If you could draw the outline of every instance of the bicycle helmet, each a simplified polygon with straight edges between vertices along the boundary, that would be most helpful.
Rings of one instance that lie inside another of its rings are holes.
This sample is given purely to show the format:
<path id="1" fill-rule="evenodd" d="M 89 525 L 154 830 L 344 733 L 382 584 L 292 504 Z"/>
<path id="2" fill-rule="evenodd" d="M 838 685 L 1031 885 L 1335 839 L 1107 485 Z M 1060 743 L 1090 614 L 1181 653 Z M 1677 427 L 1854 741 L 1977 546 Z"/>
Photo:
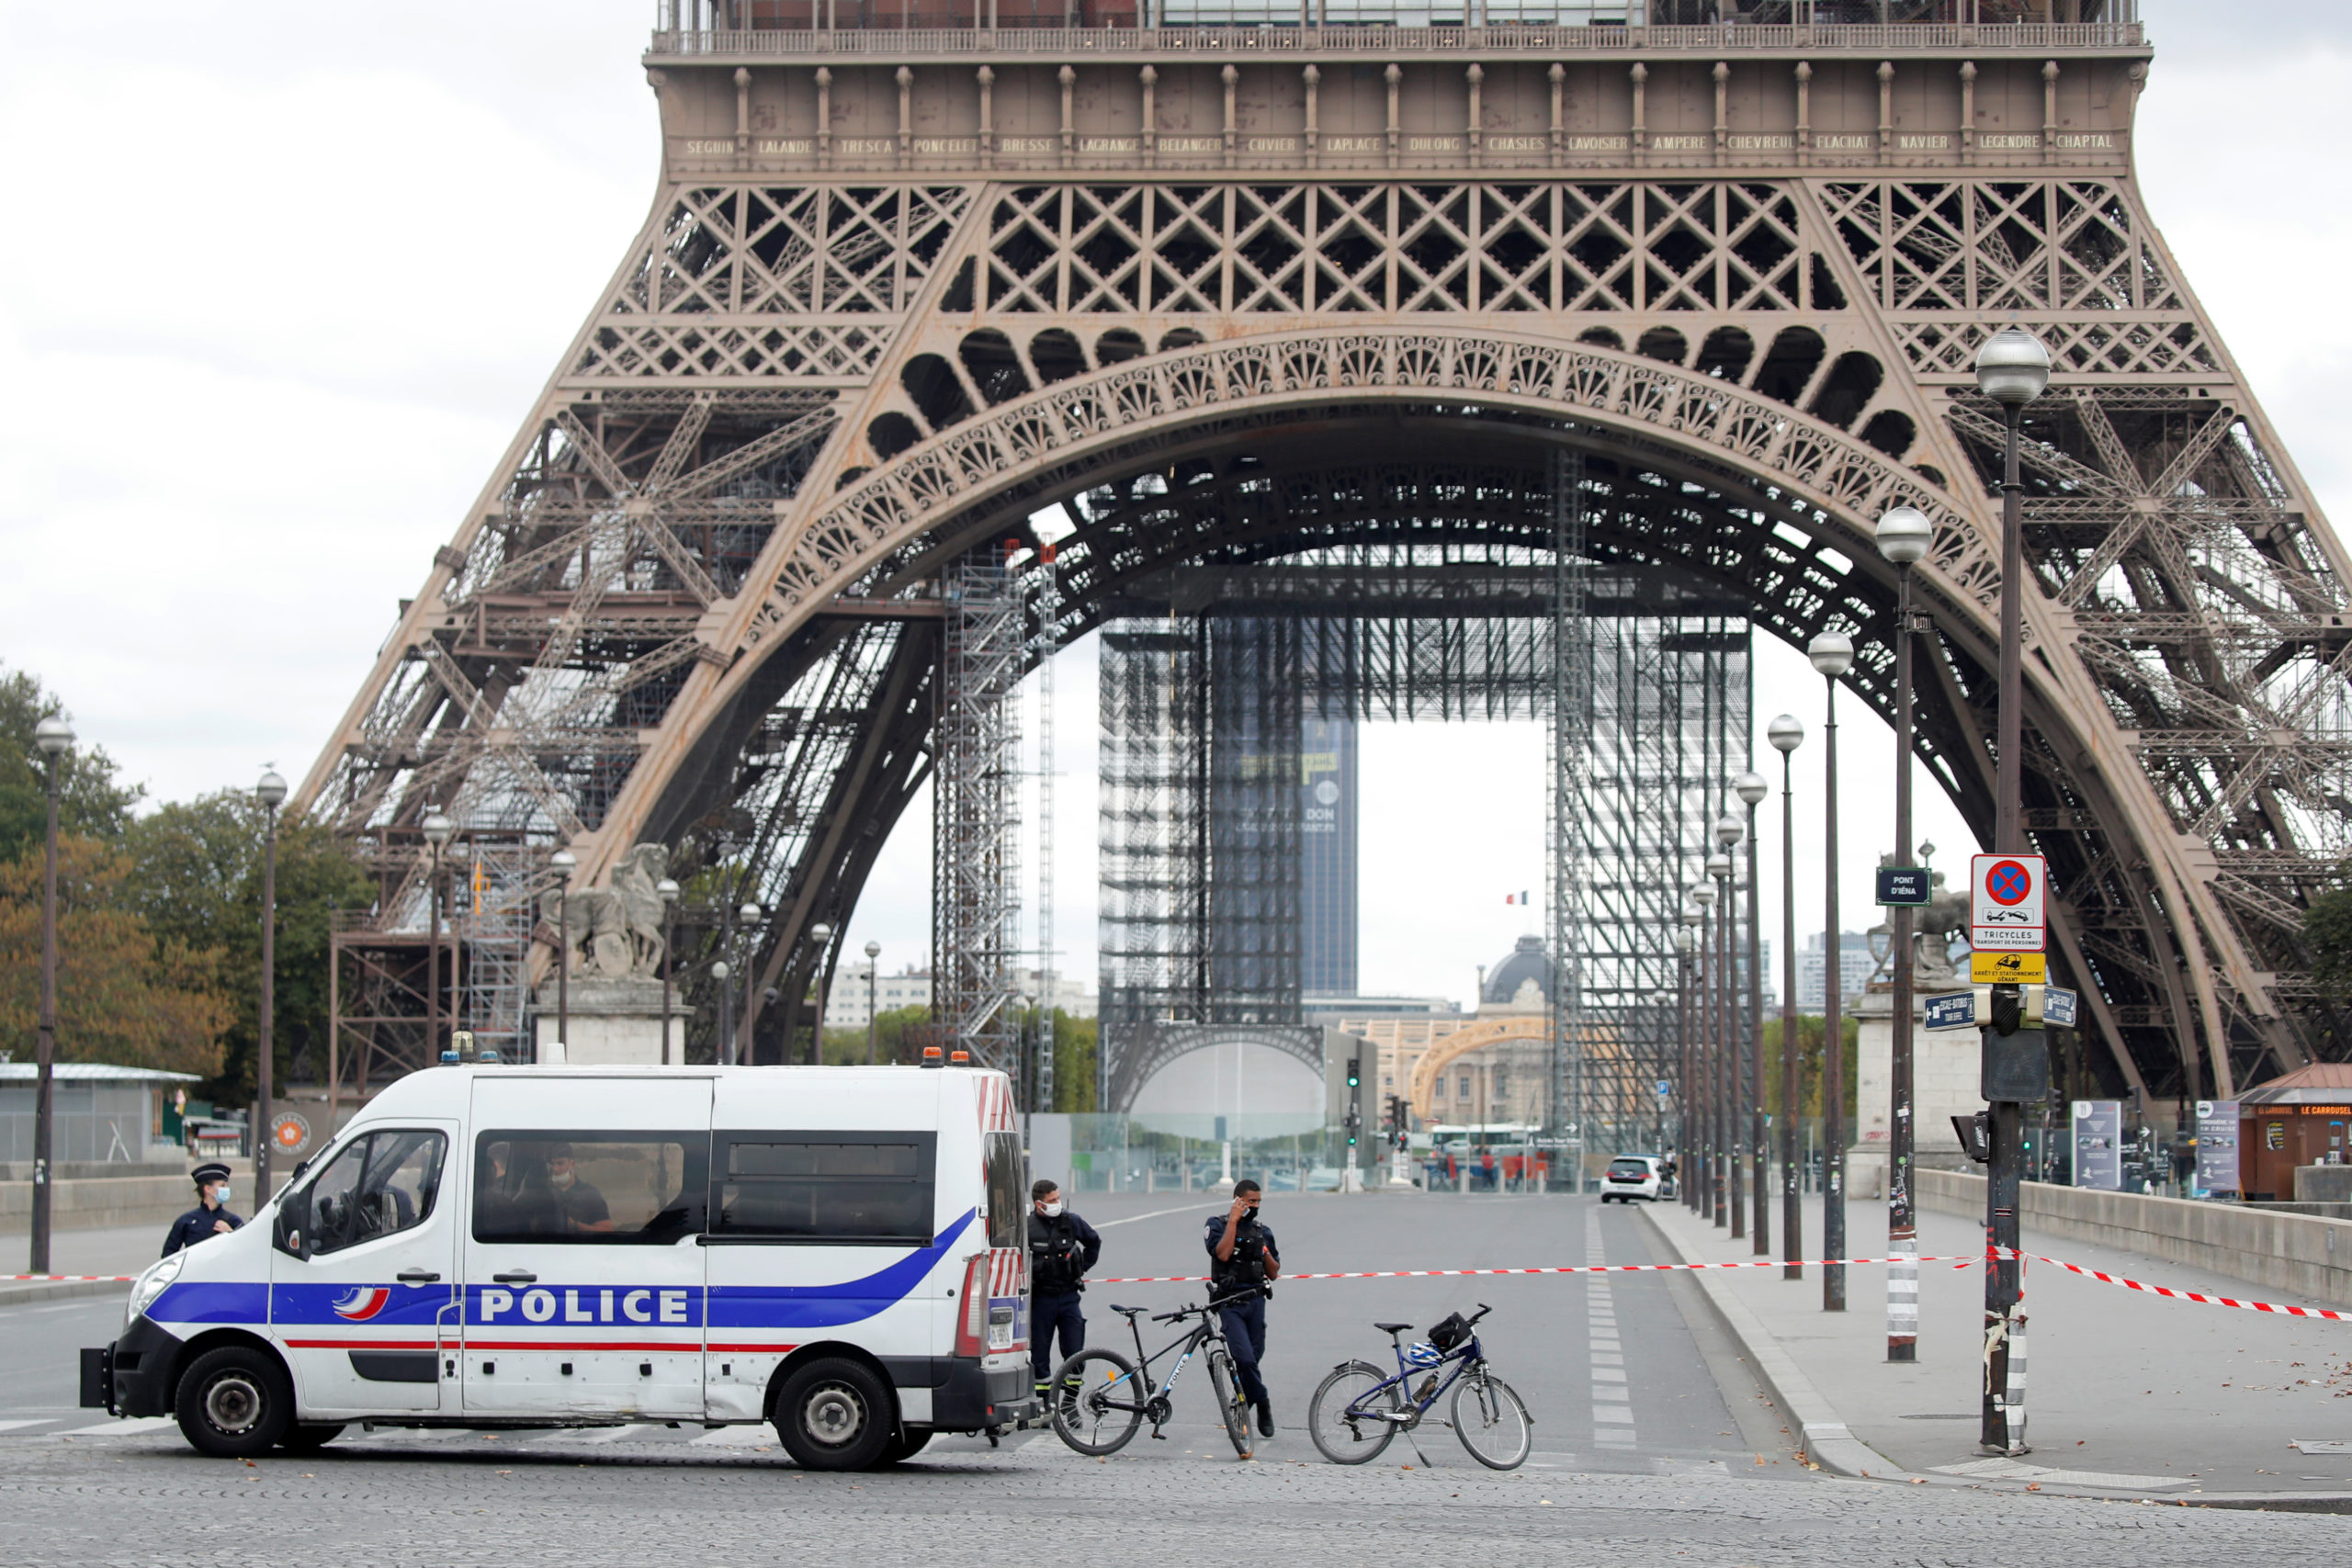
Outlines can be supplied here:
<path id="1" fill-rule="evenodd" d="M 1442 1363 L 1446 1352 L 1433 1343 L 1425 1340 L 1413 1343 L 1404 1349 L 1406 1362 L 1414 1368 L 1425 1369 L 1435 1368 Z"/>

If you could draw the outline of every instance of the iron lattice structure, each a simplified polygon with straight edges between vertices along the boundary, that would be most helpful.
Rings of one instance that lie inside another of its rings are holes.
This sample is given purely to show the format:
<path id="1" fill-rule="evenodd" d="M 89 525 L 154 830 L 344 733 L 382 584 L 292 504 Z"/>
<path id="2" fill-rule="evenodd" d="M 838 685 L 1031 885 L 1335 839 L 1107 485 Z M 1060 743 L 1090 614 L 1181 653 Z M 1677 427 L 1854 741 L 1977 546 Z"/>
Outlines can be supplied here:
<path id="1" fill-rule="evenodd" d="M 939 709 L 933 735 L 933 1010 L 935 1021 L 951 1043 L 970 1053 L 975 1063 L 1021 1076 L 1017 1014 L 1019 783 L 1023 771 L 1018 704 L 1019 683 L 1032 652 L 1026 638 L 1028 592 L 1000 563 L 974 559 L 959 565 L 948 575 Z"/>
<path id="2" fill-rule="evenodd" d="M 1070 636 L 1152 573 L 1388 539 L 1547 542 L 1550 452 L 1580 454 L 1589 558 L 1736 598 L 1758 626 L 1797 646 L 1833 626 L 1856 637 L 1855 692 L 1884 713 L 1892 701 L 1893 581 L 1869 530 L 1898 501 L 1930 516 L 1919 755 L 1981 834 L 1988 829 L 1998 513 L 1972 355 L 1991 324 L 2017 320 L 2052 350 L 2052 392 L 2028 412 L 2027 826 L 2054 870 L 2053 960 L 2086 996 L 2089 1053 L 2109 1085 L 2200 1096 L 2348 1047 L 2335 1003 L 2312 987 L 2298 912 L 2352 850 L 2347 556 L 2154 227 L 2132 172 L 2132 115 L 2151 52 L 2127 7 L 2087 3 L 2048 23 L 1985 0 L 1968 17 L 1854 22 L 1843 6 L 1720 28 L 1629 6 L 1626 24 L 1362 26 L 992 28 L 959 0 L 948 28 L 797 28 L 785 10 L 665 28 L 645 60 L 662 118 L 662 176 L 642 233 L 390 636 L 297 799 L 370 845 L 385 877 L 370 940 L 415 943 L 417 820 L 435 802 L 469 829 L 571 842 L 590 886 L 636 841 L 670 843 L 681 866 L 763 892 L 764 928 L 744 1031 L 771 1059 L 812 964 L 807 927 L 841 917 L 929 762 L 943 571 L 1057 503 L 1086 517 L 1058 561 Z M 1445 506 L 1415 508 L 1378 486 L 1446 483 Z"/>

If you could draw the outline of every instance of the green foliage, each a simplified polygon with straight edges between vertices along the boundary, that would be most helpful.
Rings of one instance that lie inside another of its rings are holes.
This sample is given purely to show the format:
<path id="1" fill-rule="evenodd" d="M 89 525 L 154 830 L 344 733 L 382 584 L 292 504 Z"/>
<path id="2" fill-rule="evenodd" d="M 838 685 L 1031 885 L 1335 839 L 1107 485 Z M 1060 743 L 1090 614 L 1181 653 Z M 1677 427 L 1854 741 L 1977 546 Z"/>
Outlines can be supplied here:
<path id="1" fill-rule="evenodd" d="M 2352 886 L 2330 891 L 2312 899 L 2304 913 L 2303 933 L 2311 953 L 2312 981 L 2323 996 L 2341 1005 L 2352 995 Z"/>
<path id="2" fill-rule="evenodd" d="M 882 1011 L 875 1021 L 875 1059 L 881 1064 L 918 1062 L 920 1051 L 908 1045 L 908 1029 L 930 1023 L 930 1010 L 927 1006 L 917 1005 Z M 868 1030 L 862 1028 L 829 1028 L 825 1033 L 822 1058 L 828 1065 L 863 1065 L 867 1059 Z"/>
<path id="3" fill-rule="evenodd" d="M 1802 1063 L 1799 1112 L 1804 1117 L 1819 1117 L 1824 1111 L 1823 1050 L 1825 1021 L 1821 1016 L 1799 1015 L 1797 1039 Z M 1763 1036 L 1765 1071 L 1764 1096 L 1768 1114 L 1780 1115 L 1783 1077 L 1781 1049 L 1781 1021 L 1778 1016 L 1766 1019 Z M 1859 1021 L 1849 1013 L 1842 1016 L 1844 1110 L 1850 1127 L 1856 1112 L 1859 1058 Z"/>
<path id="4" fill-rule="evenodd" d="M 1055 1111 L 1090 1114 L 1097 1110 L 1096 1097 L 1099 1021 L 1075 1018 L 1057 1008 L 1054 1017 Z"/>
<path id="5" fill-rule="evenodd" d="M 47 761 L 34 745 L 34 729 L 41 718 L 64 713 L 62 703 L 28 672 L 0 671 L 0 863 L 40 852 L 45 835 Z M 103 749 L 80 741 L 59 760 L 60 784 L 59 823 L 61 834 L 96 839 L 118 838 L 129 822 L 130 809 L 144 791 L 118 782 L 116 765 Z"/>

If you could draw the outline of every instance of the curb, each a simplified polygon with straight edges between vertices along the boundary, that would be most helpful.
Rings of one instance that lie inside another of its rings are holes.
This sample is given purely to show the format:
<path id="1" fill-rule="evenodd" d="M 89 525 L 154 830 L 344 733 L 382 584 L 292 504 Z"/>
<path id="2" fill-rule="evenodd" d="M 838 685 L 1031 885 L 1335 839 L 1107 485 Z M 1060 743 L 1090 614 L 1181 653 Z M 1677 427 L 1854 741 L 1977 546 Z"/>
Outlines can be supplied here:
<path id="1" fill-rule="evenodd" d="M 1801 1449 L 1807 1459 L 1834 1474 L 1860 1479 L 1910 1481 L 1914 1475 L 1854 1436 L 1838 1413 L 1745 1304 L 1730 1292 L 1727 1282 L 1703 1268 L 1690 1273 L 1722 1325 L 1746 1354 L 1766 1389 L 1788 1416 L 1792 1431 L 1802 1434 Z M 1687 1247 L 1679 1237 L 1643 1211 L 1643 1222 L 1675 1259 L 1690 1265 L 1708 1261 Z M 1919 1477 L 1931 1483 L 1950 1483 L 1951 1477 Z"/>
<path id="2" fill-rule="evenodd" d="M 128 1294 L 132 1281 L 126 1280 L 93 1280 L 44 1283 L 32 1282 L 0 1285 L 0 1307 L 61 1301 L 80 1298 Z"/>

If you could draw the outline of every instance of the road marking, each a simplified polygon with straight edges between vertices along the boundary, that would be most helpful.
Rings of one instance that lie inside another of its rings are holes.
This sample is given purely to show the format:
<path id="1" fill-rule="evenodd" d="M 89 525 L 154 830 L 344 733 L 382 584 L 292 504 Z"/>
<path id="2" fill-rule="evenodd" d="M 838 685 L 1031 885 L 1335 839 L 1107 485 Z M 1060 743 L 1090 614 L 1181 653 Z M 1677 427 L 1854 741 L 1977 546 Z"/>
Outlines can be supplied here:
<path id="1" fill-rule="evenodd" d="M 1610 1277 L 1607 1273 L 1593 1272 L 1583 1275 L 1587 1293 L 1589 1377 L 1595 1446 L 1620 1450 L 1638 1447 Z M 1600 1206 L 1587 1210 L 1586 1266 L 1590 1268 L 1607 1264 Z"/>
<path id="2" fill-rule="evenodd" d="M 1193 1213 L 1229 1206 L 1230 1200 L 1220 1200 L 1214 1201 L 1182 1206 L 1150 1212 L 1146 1213 L 1103 1222 L 1093 1227 L 1098 1230 L 1171 1214 Z"/>
<path id="3" fill-rule="evenodd" d="M 21 1419 L 0 1420 L 0 1431 L 14 1430 L 28 1427 L 45 1425 L 55 1419 L 54 1417 L 37 1417 Z"/>
<path id="4" fill-rule="evenodd" d="M 164 1416 L 141 1418 L 128 1418 L 107 1421 L 100 1425 L 73 1429 L 69 1432 L 59 1434 L 75 1437 L 125 1438 L 141 1436 L 165 1429 L 177 1429 L 175 1418 Z"/>

